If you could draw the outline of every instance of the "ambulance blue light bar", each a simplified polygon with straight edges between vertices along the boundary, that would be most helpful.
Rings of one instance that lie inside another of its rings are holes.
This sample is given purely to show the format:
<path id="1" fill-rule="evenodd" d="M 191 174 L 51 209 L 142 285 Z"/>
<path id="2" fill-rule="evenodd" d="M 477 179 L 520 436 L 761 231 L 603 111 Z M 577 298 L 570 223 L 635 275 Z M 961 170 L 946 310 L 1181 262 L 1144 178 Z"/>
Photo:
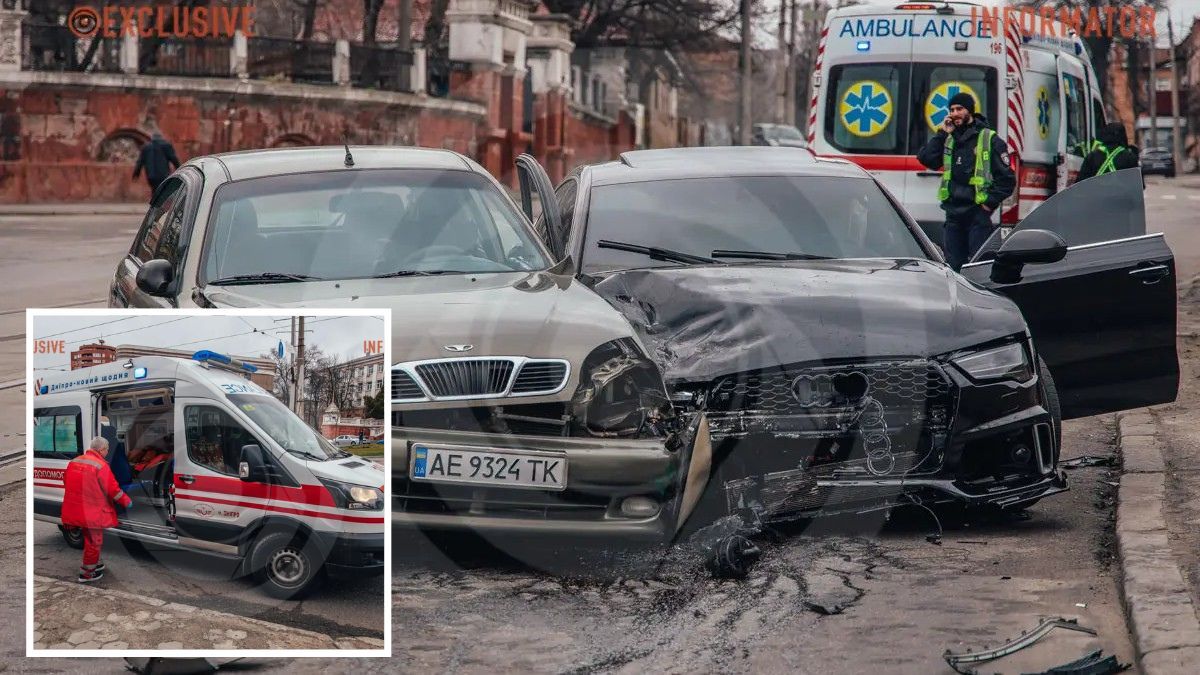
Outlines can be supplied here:
<path id="1" fill-rule="evenodd" d="M 257 371 L 256 367 L 250 364 L 232 358 L 227 355 L 207 350 L 201 350 L 193 353 L 193 359 L 202 363 L 215 363 L 232 367 L 239 367 L 247 372 L 253 373 Z"/>
<path id="2" fill-rule="evenodd" d="M 147 376 L 147 369 L 144 367 L 136 367 L 134 370 L 134 379 L 145 379 Z"/>

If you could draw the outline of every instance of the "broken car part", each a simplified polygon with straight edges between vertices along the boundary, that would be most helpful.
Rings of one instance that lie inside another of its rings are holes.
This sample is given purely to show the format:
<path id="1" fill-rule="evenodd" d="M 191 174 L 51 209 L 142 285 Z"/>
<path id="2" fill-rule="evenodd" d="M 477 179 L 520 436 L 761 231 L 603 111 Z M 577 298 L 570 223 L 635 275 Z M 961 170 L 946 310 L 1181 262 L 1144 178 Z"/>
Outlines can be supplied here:
<path id="1" fill-rule="evenodd" d="M 962 668 L 967 664 L 978 664 L 998 659 L 1033 645 L 1045 637 L 1055 628 L 1061 628 L 1096 635 L 1096 631 L 1079 625 L 1077 620 L 1058 617 L 1045 619 L 1029 632 L 1022 632 L 1021 636 L 996 648 L 957 654 L 947 651 L 942 655 L 949 666 L 961 675 L 975 675 L 976 671 L 970 668 Z"/>

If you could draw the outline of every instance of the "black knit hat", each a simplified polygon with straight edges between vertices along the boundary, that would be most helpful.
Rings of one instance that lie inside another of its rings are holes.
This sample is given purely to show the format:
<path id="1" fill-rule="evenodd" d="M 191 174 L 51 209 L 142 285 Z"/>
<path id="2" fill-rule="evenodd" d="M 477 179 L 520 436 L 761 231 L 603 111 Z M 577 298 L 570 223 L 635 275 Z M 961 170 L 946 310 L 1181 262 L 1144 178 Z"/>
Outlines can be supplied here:
<path id="1" fill-rule="evenodd" d="M 949 99 L 948 108 L 956 105 L 960 105 L 965 108 L 966 108 L 969 113 L 974 114 L 975 112 L 975 100 L 971 95 L 965 92 L 959 92 Z"/>

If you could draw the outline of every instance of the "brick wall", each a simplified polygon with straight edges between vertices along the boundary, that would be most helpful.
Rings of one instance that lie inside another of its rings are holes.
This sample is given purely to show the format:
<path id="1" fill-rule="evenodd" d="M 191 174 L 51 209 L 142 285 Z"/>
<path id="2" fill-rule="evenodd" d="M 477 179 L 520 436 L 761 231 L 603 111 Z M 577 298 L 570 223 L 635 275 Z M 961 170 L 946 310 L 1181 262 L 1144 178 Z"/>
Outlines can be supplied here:
<path id="1" fill-rule="evenodd" d="M 239 93 L 229 91 L 238 83 L 225 81 L 210 87 L 177 78 L 142 78 L 107 77 L 118 81 L 138 80 L 144 87 L 100 86 L 83 78 L 103 79 L 95 74 L 56 74 L 60 82 L 0 83 L 0 201 L 12 203 L 71 201 L 143 201 L 149 196 L 144 177 L 135 181 L 131 176 L 138 149 L 157 128 L 174 144 L 180 159 L 233 150 L 291 145 L 339 144 L 347 132 L 352 143 L 386 145 L 419 145 L 448 148 L 473 156 L 484 111 L 477 106 L 381 92 L 343 93 L 315 86 L 259 84 L 258 91 Z M 174 90 L 155 85 L 169 79 L 181 85 Z M 52 79 L 40 73 L 38 79 Z"/>

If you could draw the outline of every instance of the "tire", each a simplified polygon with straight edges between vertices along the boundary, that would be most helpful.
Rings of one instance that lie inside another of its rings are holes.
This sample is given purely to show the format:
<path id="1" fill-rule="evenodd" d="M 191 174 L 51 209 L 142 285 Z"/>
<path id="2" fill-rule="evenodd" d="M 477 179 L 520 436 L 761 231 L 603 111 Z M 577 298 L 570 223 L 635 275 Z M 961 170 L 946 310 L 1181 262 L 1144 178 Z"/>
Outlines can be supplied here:
<path id="1" fill-rule="evenodd" d="M 1047 402 L 1047 406 L 1052 418 L 1052 426 L 1056 445 L 1061 456 L 1062 440 L 1062 417 L 1060 401 L 1055 382 L 1049 370 L 1043 360 L 1038 357 L 1039 375 Z M 1055 463 L 1057 465 L 1057 455 Z"/>
<path id="2" fill-rule="evenodd" d="M 84 548 L 83 530 L 79 528 L 68 527 L 60 525 L 59 528 L 62 535 L 68 546 L 75 549 L 80 550 Z"/>
<path id="3" fill-rule="evenodd" d="M 290 531 L 274 531 L 262 535 L 253 545 L 248 556 L 251 573 L 264 592 L 272 597 L 280 599 L 300 599 L 313 589 L 323 574 L 323 559 L 316 548 L 302 533 Z"/>

